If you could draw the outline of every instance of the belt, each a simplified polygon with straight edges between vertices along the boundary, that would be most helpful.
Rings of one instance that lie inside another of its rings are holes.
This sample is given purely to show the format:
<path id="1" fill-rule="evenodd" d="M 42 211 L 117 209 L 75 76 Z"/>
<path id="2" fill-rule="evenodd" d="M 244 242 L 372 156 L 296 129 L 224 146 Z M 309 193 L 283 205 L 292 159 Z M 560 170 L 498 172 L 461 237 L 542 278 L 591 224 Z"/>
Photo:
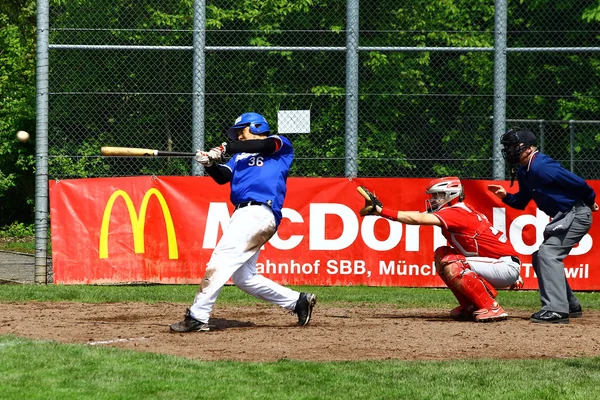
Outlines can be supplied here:
<path id="1" fill-rule="evenodd" d="M 269 204 L 261 202 L 253 201 L 246 201 L 248 202 L 237 203 L 239 204 L 235 205 L 235 210 L 249 206 L 253 206 L 255 205 L 257 206 L 266 205 L 270 207 Z"/>
<path id="2" fill-rule="evenodd" d="M 518 257 L 514 256 L 510 256 L 512 260 L 516 263 L 521 264 L 520 259 Z"/>

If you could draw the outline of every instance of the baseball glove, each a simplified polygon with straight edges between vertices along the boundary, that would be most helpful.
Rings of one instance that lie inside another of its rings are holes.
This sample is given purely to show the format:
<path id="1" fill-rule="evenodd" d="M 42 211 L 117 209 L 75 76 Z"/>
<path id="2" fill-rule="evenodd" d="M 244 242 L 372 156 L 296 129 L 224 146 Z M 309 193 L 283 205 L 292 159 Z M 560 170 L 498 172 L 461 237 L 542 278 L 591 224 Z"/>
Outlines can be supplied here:
<path id="1" fill-rule="evenodd" d="M 374 193 L 372 193 L 367 189 L 361 186 L 357 186 L 357 190 L 365 199 L 365 205 L 359 212 L 361 216 L 370 215 L 376 215 L 377 207 L 383 208 L 383 204 Z"/>

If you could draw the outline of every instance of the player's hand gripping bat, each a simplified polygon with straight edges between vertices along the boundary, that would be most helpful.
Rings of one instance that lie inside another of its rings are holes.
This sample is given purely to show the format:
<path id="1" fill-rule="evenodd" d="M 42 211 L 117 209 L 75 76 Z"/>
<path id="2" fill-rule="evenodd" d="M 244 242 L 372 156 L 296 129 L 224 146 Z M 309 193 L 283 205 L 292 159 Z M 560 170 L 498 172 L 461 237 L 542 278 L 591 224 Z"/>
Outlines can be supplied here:
<path id="1" fill-rule="evenodd" d="M 166 151 L 151 149 L 139 148 L 117 147 L 101 147 L 101 154 L 104 156 L 128 156 L 133 157 L 148 156 L 159 157 L 163 156 L 184 157 L 192 157 L 196 156 L 196 152 L 180 152 Z"/>

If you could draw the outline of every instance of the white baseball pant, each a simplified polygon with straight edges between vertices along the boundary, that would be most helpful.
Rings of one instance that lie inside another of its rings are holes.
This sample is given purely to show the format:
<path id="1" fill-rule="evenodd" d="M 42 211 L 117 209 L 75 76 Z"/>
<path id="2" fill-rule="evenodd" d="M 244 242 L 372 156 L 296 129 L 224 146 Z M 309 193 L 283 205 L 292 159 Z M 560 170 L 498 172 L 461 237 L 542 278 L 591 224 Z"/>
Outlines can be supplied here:
<path id="1" fill-rule="evenodd" d="M 486 280 L 495 288 L 504 288 L 509 287 L 520 277 L 520 264 L 516 262 L 509 256 L 505 256 L 498 259 L 485 257 L 465 257 L 472 270 Z"/>
<path id="2" fill-rule="evenodd" d="M 280 306 L 293 311 L 300 293 L 280 285 L 265 277 L 256 273 L 256 264 L 261 248 L 273 235 L 276 229 L 275 220 L 271 209 L 265 205 L 251 205 L 234 211 L 229 223 L 212 254 L 198 292 L 190 309 L 191 316 L 199 321 L 208 322 L 212 309 L 221 289 L 231 277 L 234 284 L 242 290 L 258 298 Z"/>

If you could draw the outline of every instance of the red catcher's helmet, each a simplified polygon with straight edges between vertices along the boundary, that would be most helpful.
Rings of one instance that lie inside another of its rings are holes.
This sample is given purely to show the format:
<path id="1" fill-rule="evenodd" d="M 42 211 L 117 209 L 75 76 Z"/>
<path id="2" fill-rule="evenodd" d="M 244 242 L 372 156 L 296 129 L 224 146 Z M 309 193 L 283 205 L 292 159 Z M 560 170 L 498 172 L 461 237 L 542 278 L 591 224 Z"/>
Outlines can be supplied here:
<path id="1" fill-rule="evenodd" d="M 437 211 L 453 200 L 458 198 L 461 202 L 464 198 L 464 189 L 458 177 L 444 177 L 442 178 L 435 179 L 429 182 L 425 193 L 431 195 L 430 199 L 426 199 L 426 206 L 427 212 L 432 213 Z"/>

